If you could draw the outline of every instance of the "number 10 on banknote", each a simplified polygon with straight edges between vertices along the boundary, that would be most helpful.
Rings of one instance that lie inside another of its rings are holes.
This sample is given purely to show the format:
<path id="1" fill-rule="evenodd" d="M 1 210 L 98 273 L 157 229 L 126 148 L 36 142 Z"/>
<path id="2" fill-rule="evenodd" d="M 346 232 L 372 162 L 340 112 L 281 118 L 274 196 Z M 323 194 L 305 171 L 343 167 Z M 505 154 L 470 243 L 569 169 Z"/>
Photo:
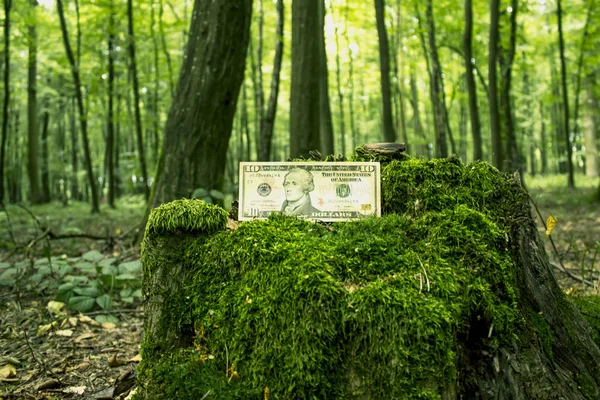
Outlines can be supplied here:
<path id="1" fill-rule="evenodd" d="M 380 164 L 375 162 L 241 162 L 239 172 L 239 221 L 267 218 L 271 213 L 280 213 L 301 218 L 330 222 L 349 220 L 381 215 Z"/>

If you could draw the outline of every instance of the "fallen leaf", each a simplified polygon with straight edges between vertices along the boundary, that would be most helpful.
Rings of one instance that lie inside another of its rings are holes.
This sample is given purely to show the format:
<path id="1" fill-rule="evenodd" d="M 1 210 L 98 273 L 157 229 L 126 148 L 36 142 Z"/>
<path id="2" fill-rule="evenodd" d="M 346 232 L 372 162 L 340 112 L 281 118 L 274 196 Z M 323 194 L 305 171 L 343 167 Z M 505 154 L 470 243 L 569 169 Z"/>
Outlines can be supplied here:
<path id="1" fill-rule="evenodd" d="M 108 363 L 109 367 L 118 367 L 123 365 L 127 363 L 122 360 L 118 359 L 116 354 L 114 355 L 108 359 Z"/>
<path id="2" fill-rule="evenodd" d="M 3 379 L 8 379 L 12 378 L 16 376 L 16 367 L 10 364 L 8 364 L 3 366 L 0 369 L 0 379 L 5 380 Z"/>
<path id="3" fill-rule="evenodd" d="M 551 215 L 550 215 L 547 220 L 546 223 L 547 228 L 546 233 L 546 237 L 550 236 L 557 222 L 557 220 Z"/>
<path id="4" fill-rule="evenodd" d="M 75 317 L 69 317 L 68 320 L 69 325 L 72 327 L 76 327 L 78 322 L 78 319 Z"/>
<path id="5" fill-rule="evenodd" d="M 105 322 L 100 325 L 105 329 L 110 330 L 111 330 L 115 329 L 117 326 L 115 323 L 111 322 Z"/>
<path id="6" fill-rule="evenodd" d="M 93 319 L 88 316 L 84 315 L 80 315 L 79 317 L 79 321 L 83 323 L 89 323 L 93 321 Z"/>
<path id="7" fill-rule="evenodd" d="M 138 363 L 142 361 L 142 357 L 140 353 L 137 354 L 137 355 L 127 360 L 127 362 L 136 362 Z"/>
<path id="8" fill-rule="evenodd" d="M 82 371 L 86 369 L 90 366 L 90 363 L 85 361 L 83 362 L 82 362 L 73 368 L 77 370 Z"/>
<path id="9" fill-rule="evenodd" d="M 65 329 L 63 330 L 59 330 L 54 333 L 59 336 L 70 337 L 73 335 L 73 330 L 69 329 Z"/>
<path id="10" fill-rule="evenodd" d="M 60 386 L 60 382 L 54 379 L 50 379 L 43 381 L 37 388 L 38 391 L 43 390 L 56 388 L 56 387 Z"/>
<path id="11" fill-rule="evenodd" d="M 70 393 L 74 394 L 83 395 L 86 389 L 86 386 L 72 386 L 63 390 L 64 393 Z"/>
<path id="12" fill-rule="evenodd" d="M 91 332 L 87 332 L 82 334 L 73 340 L 75 341 L 73 342 L 79 343 L 87 339 L 93 338 L 97 335 L 95 333 Z"/>
<path id="13" fill-rule="evenodd" d="M 38 336 L 48 332 L 49 331 L 59 325 L 58 324 L 55 320 L 51 323 L 46 325 L 42 325 L 38 327 L 37 334 Z"/>
<path id="14" fill-rule="evenodd" d="M 64 308 L 65 304 L 66 303 L 55 301 L 49 301 L 46 308 L 51 313 L 55 315 L 63 315 L 67 314 L 61 310 Z"/>

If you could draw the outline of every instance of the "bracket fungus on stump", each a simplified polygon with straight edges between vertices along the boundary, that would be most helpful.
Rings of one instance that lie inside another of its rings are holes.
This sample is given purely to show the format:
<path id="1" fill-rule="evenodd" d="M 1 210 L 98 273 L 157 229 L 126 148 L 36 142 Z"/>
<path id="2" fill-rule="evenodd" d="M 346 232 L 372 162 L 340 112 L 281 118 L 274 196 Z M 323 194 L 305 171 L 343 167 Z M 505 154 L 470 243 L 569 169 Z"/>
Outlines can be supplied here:
<path id="1" fill-rule="evenodd" d="M 598 398 L 600 379 L 600 351 L 592 339 L 589 326 L 557 285 L 530 212 L 527 193 L 511 178 L 483 161 L 464 166 L 458 159 L 421 160 L 402 155 L 379 155 L 358 150 L 355 160 L 382 161 L 383 217 L 327 226 L 278 215 L 265 221 L 242 222 L 236 230 L 226 229 L 226 211 L 197 200 L 179 200 L 152 210 L 143 244 L 144 290 L 148 300 L 137 399 L 196 399 L 205 398 L 236 399 L 557 399 Z"/>

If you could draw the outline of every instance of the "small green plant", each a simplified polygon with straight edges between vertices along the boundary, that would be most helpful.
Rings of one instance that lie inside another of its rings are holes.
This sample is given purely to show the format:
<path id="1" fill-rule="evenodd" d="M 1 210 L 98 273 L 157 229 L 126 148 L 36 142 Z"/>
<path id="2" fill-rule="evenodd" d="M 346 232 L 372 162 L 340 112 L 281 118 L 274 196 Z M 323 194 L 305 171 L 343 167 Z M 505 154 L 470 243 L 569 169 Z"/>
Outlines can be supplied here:
<path id="1" fill-rule="evenodd" d="M 112 310 L 114 300 L 119 300 L 126 303 L 133 303 L 136 298 L 142 298 L 140 278 L 141 266 L 139 260 L 120 263 L 113 257 L 106 258 L 103 254 L 96 250 L 92 250 L 79 257 L 70 258 L 65 255 L 41 258 L 34 261 L 25 260 L 12 264 L 4 263 L 0 264 L 0 286 L 16 287 L 16 289 L 56 292 L 55 300 L 63 302 L 73 311 L 87 312 L 96 309 L 104 310 L 108 312 Z"/>

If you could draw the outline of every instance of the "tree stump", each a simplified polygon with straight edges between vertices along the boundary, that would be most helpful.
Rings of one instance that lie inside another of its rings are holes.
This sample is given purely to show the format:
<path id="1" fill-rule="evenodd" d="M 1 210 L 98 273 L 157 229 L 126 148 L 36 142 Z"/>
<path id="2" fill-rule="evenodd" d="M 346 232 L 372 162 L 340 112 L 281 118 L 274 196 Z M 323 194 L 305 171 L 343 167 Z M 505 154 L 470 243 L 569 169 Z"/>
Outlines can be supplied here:
<path id="1" fill-rule="evenodd" d="M 242 222 L 235 230 L 227 229 L 226 211 L 197 200 L 179 200 L 152 210 L 143 244 L 143 286 L 147 304 L 137 398 L 150 399 L 265 399 L 394 399 L 598 399 L 600 380 L 600 351 L 590 335 L 590 328 L 556 282 L 530 212 L 528 194 L 513 178 L 482 162 L 464 165 L 458 159 L 418 160 L 405 156 L 382 163 L 382 195 L 383 217 L 323 226 L 291 217 L 273 216 L 265 221 Z M 355 160 L 373 160 L 372 154 L 358 152 Z"/>

